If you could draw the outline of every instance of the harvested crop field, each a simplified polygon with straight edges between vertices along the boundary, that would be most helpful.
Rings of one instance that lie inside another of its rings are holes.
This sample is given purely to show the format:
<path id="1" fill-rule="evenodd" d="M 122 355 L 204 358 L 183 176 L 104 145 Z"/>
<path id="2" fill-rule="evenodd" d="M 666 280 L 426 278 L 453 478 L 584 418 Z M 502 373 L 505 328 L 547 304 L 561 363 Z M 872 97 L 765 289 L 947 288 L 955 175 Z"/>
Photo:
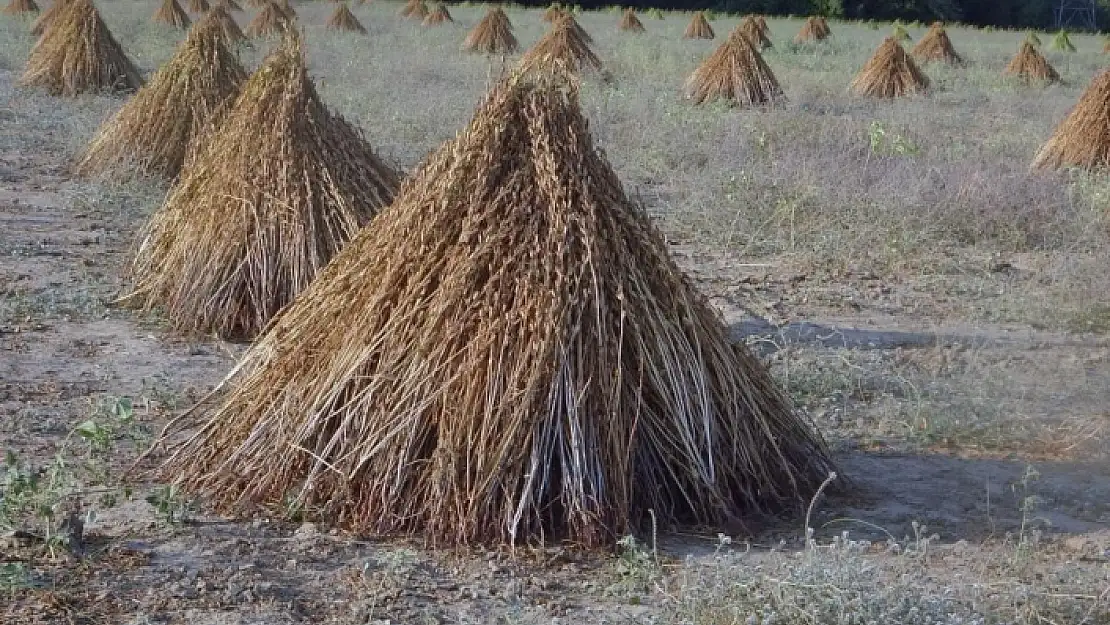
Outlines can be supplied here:
<path id="1" fill-rule="evenodd" d="M 170 452 L 156 442 L 166 426 L 212 393 L 250 347 L 180 331 L 158 310 L 144 312 L 121 306 L 144 227 L 171 190 L 165 180 L 134 176 L 78 177 L 73 169 L 89 143 L 130 96 L 110 93 L 60 97 L 18 84 L 33 45 L 32 16 L 0 15 L 0 450 L 0 621 L 7 623 L 253 623 L 701 623 L 1110 624 L 1110 177 L 1105 169 L 1031 170 L 1035 156 L 1105 64 L 1101 38 L 1072 33 L 1075 53 L 1040 48 L 1062 82 L 1042 85 L 1002 73 L 1027 35 L 945 26 L 963 64 L 921 63 L 930 85 L 924 93 L 889 99 L 854 96 L 848 86 L 892 28 L 832 20 L 826 40 L 793 43 L 805 19 L 767 18 L 772 46 L 760 52 L 786 96 L 765 107 L 686 99 L 685 81 L 726 39 L 743 16 L 711 16 L 715 40 L 682 38 L 691 14 L 637 14 L 645 32 L 621 31 L 622 10 L 575 13 L 604 71 L 581 74 L 580 104 L 590 132 L 631 200 L 641 202 L 675 262 L 827 442 L 838 473 L 826 494 L 790 514 L 752 515 L 728 526 L 644 526 L 600 550 L 560 541 L 446 546 L 420 536 L 381 536 L 348 531 L 291 502 L 230 516 L 157 471 Z M 468 124 L 499 76 L 550 29 L 541 9 L 503 7 L 521 51 L 503 57 L 462 52 L 461 45 L 489 7 L 451 4 L 451 19 L 430 28 L 398 14 L 401 3 L 377 2 L 348 6 L 367 34 L 329 30 L 332 2 L 293 4 L 318 100 L 359 130 L 384 163 L 406 176 Z M 173 55 L 187 32 L 151 21 L 159 1 L 103 0 L 95 4 L 112 35 L 146 80 Z M 281 40 L 270 36 L 234 50 L 249 73 Z M 244 29 L 261 9 L 245 2 L 231 17 Z M 907 27 L 916 42 L 927 29 Z"/>

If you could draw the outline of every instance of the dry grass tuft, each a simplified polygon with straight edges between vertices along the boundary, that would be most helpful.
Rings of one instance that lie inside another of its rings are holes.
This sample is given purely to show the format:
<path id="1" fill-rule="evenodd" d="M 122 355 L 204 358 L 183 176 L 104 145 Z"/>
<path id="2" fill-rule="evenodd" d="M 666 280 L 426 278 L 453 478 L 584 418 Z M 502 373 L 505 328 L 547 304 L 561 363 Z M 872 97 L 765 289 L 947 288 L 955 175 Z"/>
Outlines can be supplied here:
<path id="1" fill-rule="evenodd" d="M 195 14 L 204 14 L 211 8 L 207 0 L 188 0 L 188 10 Z"/>
<path id="2" fill-rule="evenodd" d="M 462 49 L 466 51 L 489 54 L 507 54 L 516 52 L 519 48 L 519 44 L 512 32 L 512 26 L 506 14 L 498 7 L 489 10 L 487 14 L 471 31 L 462 44 Z"/>
<path id="3" fill-rule="evenodd" d="M 1092 81 L 1075 106 L 1057 127 L 1053 134 L 1037 153 L 1032 164 L 1033 169 L 1058 169 L 1072 167 L 1086 170 L 1107 169 L 1110 164 L 1110 107 L 1110 70 L 1103 70 Z"/>
<path id="4" fill-rule="evenodd" d="M 601 61 L 589 46 L 589 40 L 583 38 L 584 32 L 571 15 L 567 13 L 553 23 L 551 29 L 530 49 L 522 57 L 520 63 L 521 72 L 557 66 L 566 71 L 576 73 L 582 70 L 592 70 L 601 72 L 603 68 Z"/>
<path id="5" fill-rule="evenodd" d="M 440 25 L 446 23 L 450 23 L 454 21 L 445 5 L 441 3 L 436 6 L 424 19 L 422 23 L 425 26 L 429 26 Z"/>
<path id="6" fill-rule="evenodd" d="M 929 86 L 929 80 L 917 66 L 913 59 L 893 37 L 886 37 L 851 83 L 850 90 L 859 95 L 881 98 L 894 98 L 926 91 Z"/>
<path id="7" fill-rule="evenodd" d="M 276 2 L 267 2 L 263 8 L 248 25 L 245 33 L 248 37 L 253 38 L 275 35 L 280 35 L 285 32 L 293 29 L 293 21 Z"/>
<path id="8" fill-rule="evenodd" d="M 804 23 L 802 28 L 794 39 L 795 43 L 801 44 L 808 42 L 821 41 L 827 38 L 828 34 L 822 27 L 818 19 L 814 17 L 809 17 Z"/>
<path id="9" fill-rule="evenodd" d="M 546 23 L 553 23 L 564 14 L 564 9 L 557 3 L 549 6 L 544 12 L 542 16 L 542 21 Z"/>
<path id="10" fill-rule="evenodd" d="M 1048 83 L 1059 82 L 1061 79 L 1059 74 L 1037 50 L 1031 42 L 1025 41 L 1018 52 L 1004 70 L 1004 74 L 1018 77 L 1028 82 L 1039 82 Z"/>
<path id="11" fill-rule="evenodd" d="M 21 86 L 45 88 L 51 95 L 74 96 L 83 93 L 103 91 L 126 92 L 134 91 L 143 85 L 141 74 L 124 52 L 100 17 L 91 0 L 71 0 L 53 19 L 32 49 L 20 82 Z"/>
<path id="12" fill-rule="evenodd" d="M 833 467 L 820 437 L 798 416 L 762 364 L 742 344 L 733 344 L 719 314 L 673 262 L 663 238 L 643 208 L 629 199 L 603 154 L 595 147 L 573 86 L 549 73 L 516 74 L 494 88 L 466 129 L 427 158 L 389 208 L 351 242 L 245 355 L 229 382 L 231 391 L 187 441 L 174 447 L 162 471 L 190 492 L 208 496 L 221 510 L 240 512 L 285 502 L 337 526 L 372 535 L 418 534 L 435 545 L 572 542 L 579 546 L 611 548 L 619 537 L 650 526 L 652 514 L 660 526 L 722 526 L 768 510 L 798 512 Z"/>
<path id="13" fill-rule="evenodd" d="M 125 302 L 146 309 L 161 307 L 176 330 L 191 333 L 213 333 L 227 340 L 252 339 L 284 305 L 293 299 L 376 212 L 391 201 L 400 176 L 377 157 L 355 127 L 328 111 L 319 98 L 305 68 L 303 44 L 293 29 L 248 80 L 219 125 L 212 128 L 191 149 L 177 184 L 148 224 L 132 268 L 135 289 Z"/>
<path id="14" fill-rule="evenodd" d="M 715 34 L 706 17 L 704 11 L 696 11 L 684 32 L 683 37 L 687 39 L 713 39 Z"/>
<path id="15" fill-rule="evenodd" d="M 184 30 L 188 28 L 191 24 L 191 20 L 176 0 L 164 0 L 152 18 L 153 22 L 167 25 Z"/>
<path id="16" fill-rule="evenodd" d="M 211 18 L 219 25 L 221 34 L 225 45 L 233 48 L 245 42 L 247 38 L 245 34 L 223 4 L 218 4 L 209 9 L 205 19 Z"/>
<path id="17" fill-rule="evenodd" d="M 225 43 L 223 27 L 215 12 L 223 9 L 212 10 L 192 28 L 173 56 L 151 78 L 111 119 L 102 126 L 77 163 L 76 172 L 85 176 L 120 170 L 173 179 L 181 172 L 188 147 L 205 128 L 223 114 L 245 80 L 247 74 Z"/>
<path id="18" fill-rule="evenodd" d="M 354 32 L 366 35 L 367 31 L 345 4 L 340 4 L 329 18 L 326 25 L 327 29 L 339 31 Z"/>
<path id="19" fill-rule="evenodd" d="M 765 27 L 761 28 L 758 17 L 747 16 L 738 25 L 737 30 L 744 36 L 759 50 L 764 50 L 773 47 L 771 42 L 767 34 Z"/>
<path id="20" fill-rule="evenodd" d="M 39 13 L 39 7 L 34 0 L 10 0 L 8 4 L 0 11 L 0 14 L 13 15 L 21 15 L 29 13 Z"/>
<path id="21" fill-rule="evenodd" d="M 63 9 L 75 0 L 54 0 L 49 8 L 42 12 L 32 25 L 30 30 L 33 36 L 37 37 L 41 37 L 54 19 Z"/>
<path id="22" fill-rule="evenodd" d="M 399 11 L 400 16 L 418 21 L 422 21 L 428 16 L 428 10 L 424 0 L 409 0 Z"/>
<path id="23" fill-rule="evenodd" d="M 782 90 L 772 71 L 756 48 L 738 26 L 729 36 L 727 40 L 695 70 L 686 82 L 686 95 L 697 104 L 719 100 L 724 100 L 743 106 L 770 104 L 786 100 Z"/>
<path id="24" fill-rule="evenodd" d="M 644 26 L 637 16 L 634 9 L 630 7 L 625 9 L 619 22 L 618 29 L 623 32 L 642 33 L 646 31 Z"/>
<path id="25" fill-rule="evenodd" d="M 918 60 L 924 62 L 937 61 L 953 65 L 963 65 L 963 60 L 956 52 L 942 24 L 934 23 L 927 32 L 912 49 L 911 54 Z"/>

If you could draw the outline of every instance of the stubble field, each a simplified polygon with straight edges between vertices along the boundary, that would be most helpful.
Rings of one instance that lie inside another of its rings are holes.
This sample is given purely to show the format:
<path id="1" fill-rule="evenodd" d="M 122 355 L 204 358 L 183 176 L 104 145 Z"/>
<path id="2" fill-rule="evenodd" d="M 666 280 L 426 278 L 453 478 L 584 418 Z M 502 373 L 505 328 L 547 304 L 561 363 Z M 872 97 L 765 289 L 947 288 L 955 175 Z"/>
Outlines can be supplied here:
<path id="1" fill-rule="evenodd" d="M 747 535 L 666 531 L 621 542 L 612 555 L 585 554 L 560 546 L 521 550 L 435 550 L 413 540 L 367 540 L 290 518 L 231 520 L 210 516 L 202 503 L 127 470 L 168 421 L 208 392 L 230 369 L 243 346 L 171 335 L 159 319 L 115 308 L 136 234 L 167 190 L 152 180 L 82 181 L 68 172 L 74 156 L 124 100 L 107 96 L 58 99 L 14 86 L 33 43 L 27 21 L 0 15 L 0 446 L 8 456 L 0 473 L 0 613 L 5 623 L 550 623 L 1065 623 L 1110 624 L 1110 176 L 1028 172 L 1033 155 L 1105 62 L 1100 38 L 1073 35 L 1077 54 L 1045 52 L 1066 83 L 1045 88 L 1024 86 L 1000 76 L 1025 34 L 949 28 L 967 67 L 925 66 L 935 88 L 930 95 L 883 103 L 849 96 L 846 85 L 890 28 L 833 22 L 829 42 L 799 47 L 790 43 L 802 20 L 769 19 L 775 48 L 764 54 L 790 101 L 767 111 L 692 106 L 680 97 L 685 78 L 739 20 L 720 15 L 714 42 L 681 39 L 688 15 L 642 16 L 647 34 L 620 34 L 615 11 L 578 14 L 613 80 L 584 79 L 582 99 L 593 133 L 627 188 L 648 207 L 676 257 L 743 339 L 751 343 L 830 442 L 851 489 L 814 507 L 809 541 L 802 521 L 754 523 Z M 429 29 L 396 16 L 400 5 L 383 2 L 351 7 L 370 35 L 338 35 L 323 28 L 334 4 L 295 3 L 308 45 L 310 70 L 325 102 L 361 128 L 380 154 L 406 171 L 464 125 L 503 62 L 458 51 L 465 32 L 486 12 L 483 6 L 451 6 L 456 23 Z M 149 23 L 155 3 L 105 0 L 97 6 L 136 65 L 148 74 L 169 58 L 183 33 Z M 506 9 L 524 48 L 545 32 L 540 10 Z M 253 69 L 274 42 L 257 41 L 240 56 Z M 70 512 L 85 522 L 81 539 L 65 545 Z M 254 11 L 234 15 L 244 27 Z"/>

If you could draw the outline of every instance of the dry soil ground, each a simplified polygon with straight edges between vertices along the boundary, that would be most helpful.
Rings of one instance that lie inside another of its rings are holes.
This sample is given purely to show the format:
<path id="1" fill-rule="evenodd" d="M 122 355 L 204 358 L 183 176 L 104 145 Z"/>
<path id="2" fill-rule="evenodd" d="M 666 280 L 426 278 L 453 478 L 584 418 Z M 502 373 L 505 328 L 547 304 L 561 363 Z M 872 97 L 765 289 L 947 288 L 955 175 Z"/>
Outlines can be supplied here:
<path id="1" fill-rule="evenodd" d="M 994 77 L 1005 48 L 1021 35 L 956 31 L 973 63 L 968 76 L 938 68 L 940 94 L 886 108 L 845 97 L 841 88 L 879 34 L 844 24 L 832 52 L 786 49 L 768 55 L 793 101 L 784 112 L 691 111 L 674 95 L 683 75 L 712 44 L 680 42 L 683 15 L 646 23 L 663 44 L 625 44 L 606 34 L 597 44 L 619 79 L 615 86 L 587 86 L 586 102 L 598 136 L 632 191 L 644 199 L 673 244 L 674 255 L 721 308 L 740 340 L 752 342 L 833 445 L 851 491 L 819 502 L 807 542 L 801 520 L 763 520 L 741 536 L 666 531 L 621 542 L 614 555 L 578 553 L 571 549 L 443 551 L 412 541 L 368 541 L 292 518 L 231 520 L 212 517 L 183 494 L 125 471 L 166 422 L 214 387 L 242 347 L 168 335 L 159 322 L 114 307 L 136 233 L 165 190 L 148 182 L 81 181 L 68 174 L 73 153 L 120 100 L 101 96 L 60 102 L 13 86 L 31 40 L 16 35 L 26 24 L 6 22 L 0 63 L 0 446 L 8 453 L 0 486 L 0 613 L 5 623 L 594 623 L 1110 623 L 1110 341 L 1106 339 L 1107 184 L 1094 177 L 1032 179 L 1022 163 L 1101 62 L 1093 55 L 1058 60 L 1072 84 L 1033 96 Z M 364 85 L 333 66 L 362 63 L 357 38 L 330 44 L 319 27 L 330 7 L 297 5 L 314 44 L 311 61 L 329 101 L 369 129 L 372 140 L 406 168 L 461 123 L 483 87 L 488 64 L 452 53 L 462 28 L 430 39 L 396 20 L 389 5 L 355 9 L 371 29 L 373 53 L 412 63 L 390 91 L 376 72 Z M 145 26 L 152 5 L 104 2 L 107 19 L 147 72 L 168 56 L 177 35 Z M 438 113 L 404 105 L 403 93 L 459 88 Z M 537 12 L 513 11 L 526 45 L 541 31 Z M 599 12 L 580 20 L 595 33 L 610 33 L 616 15 Z M 783 49 L 797 22 L 771 21 Z M 421 45 L 442 52 L 449 71 L 418 54 Z M 469 26 L 482 9 L 459 7 L 455 17 Z M 898 132 L 902 147 L 888 152 L 884 142 Z"/>

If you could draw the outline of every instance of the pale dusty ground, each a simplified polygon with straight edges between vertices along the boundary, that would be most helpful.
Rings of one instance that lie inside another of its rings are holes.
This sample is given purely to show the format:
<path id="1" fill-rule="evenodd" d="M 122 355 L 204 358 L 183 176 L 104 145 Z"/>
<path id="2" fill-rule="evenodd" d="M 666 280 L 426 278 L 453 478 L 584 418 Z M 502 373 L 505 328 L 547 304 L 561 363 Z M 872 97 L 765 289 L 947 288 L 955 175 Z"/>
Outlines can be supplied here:
<path id="1" fill-rule="evenodd" d="M 764 521 L 723 548 L 714 531 L 660 535 L 658 562 L 646 551 L 618 557 L 579 554 L 557 547 L 515 554 L 482 550 L 462 553 L 427 550 L 416 541 L 365 542 L 311 525 L 273 519 L 230 521 L 206 516 L 201 506 L 186 524 L 165 524 L 144 497 L 156 486 L 139 478 L 113 506 L 98 499 L 106 490 L 121 493 L 117 477 L 164 422 L 207 392 L 229 369 L 241 347 L 168 336 L 156 321 L 113 308 L 135 233 L 163 191 L 140 183 L 114 187 L 73 180 L 66 171 L 76 143 L 114 103 L 106 98 L 60 102 L 16 91 L 13 71 L 0 70 L 0 446 L 34 467 L 47 466 L 60 450 L 81 482 L 85 511 L 95 511 L 86 526 L 86 560 L 48 557 L 35 538 L 0 538 L 0 566 L 21 565 L 27 576 L 0 567 L 0 612 L 9 622 L 336 623 L 744 622 L 777 622 L 759 610 L 773 605 L 779 614 L 810 589 L 833 588 L 832 599 L 877 622 L 1110 622 L 1110 455 L 1107 451 L 1110 343 L 1103 334 L 1070 334 L 1064 327 L 967 311 L 1023 290 L 1046 296 L 1034 283 L 1051 253 L 1010 254 L 1013 277 L 848 268 L 827 273 L 797 254 L 766 254 L 757 260 L 711 238 L 703 243 L 680 214 L 660 216 L 677 257 L 745 338 L 767 356 L 796 399 L 829 438 L 854 489 L 822 503 L 813 518 L 821 550 L 803 553 L 801 521 Z M 106 419 L 103 407 L 119 397 L 133 397 L 138 425 L 117 435 L 108 458 L 97 457 L 69 432 L 88 418 Z M 892 608 L 869 607 L 867 596 L 888 599 L 887 591 L 942 616 L 916 621 Z M 843 529 L 873 545 L 830 543 Z M 323 9 L 305 7 L 301 18 L 322 21 Z M 643 193 L 654 213 L 670 205 Z M 25 518 L 27 530 L 42 533 L 34 518 Z M 419 157 L 394 154 L 408 166 Z M 769 329 L 766 320 L 796 324 Z M 1040 476 L 1022 481 L 1031 466 Z"/>

